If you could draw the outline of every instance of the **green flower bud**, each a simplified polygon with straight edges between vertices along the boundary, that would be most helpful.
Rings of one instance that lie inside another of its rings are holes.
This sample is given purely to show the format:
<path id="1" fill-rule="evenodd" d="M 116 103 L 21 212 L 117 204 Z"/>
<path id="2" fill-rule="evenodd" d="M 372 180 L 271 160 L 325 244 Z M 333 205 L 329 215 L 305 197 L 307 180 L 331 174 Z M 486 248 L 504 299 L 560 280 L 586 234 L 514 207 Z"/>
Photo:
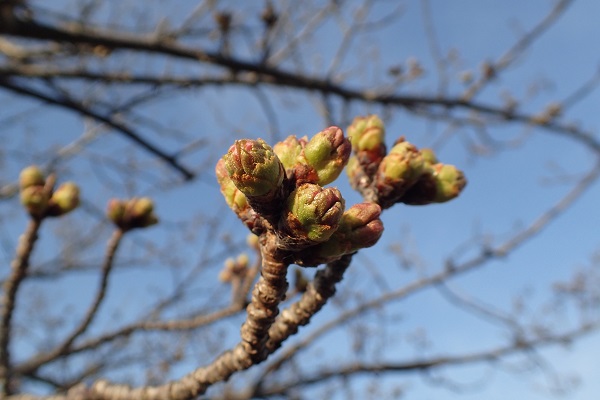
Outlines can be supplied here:
<path id="1" fill-rule="evenodd" d="M 80 201 L 79 196 L 79 188 L 74 182 L 66 182 L 59 186 L 53 193 L 48 203 L 48 208 L 47 212 L 49 216 L 60 216 L 70 212 L 78 206 Z"/>
<path id="2" fill-rule="evenodd" d="M 141 198 L 133 198 L 128 201 L 125 212 L 125 219 L 130 229 L 135 228 L 144 228 L 158 223 L 158 219 L 154 213 L 153 214 L 154 206 L 153 201 L 147 197 L 143 197 Z"/>
<path id="3" fill-rule="evenodd" d="M 221 158 L 217 163 L 215 170 L 220 189 L 229 207 L 235 212 L 239 214 L 243 210 L 245 210 L 248 206 L 247 198 L 235 185 L 229 176 L 225 166 L 225 161 Z"/>
<path id="4" fill-rule="evenodd" d="M 137 228 L 144 228 L 158 223 L 158 219 L 154 212 L 154 204 L 152 200 L 146 196 L 142 198 L 134 198 L 127 200 L 111 199 L 108 204 L 106 215 L 113 223 L 124 231 L 126 231 Z"/>
<path id="5" fill-rule="evenodd" d="M 463 172 L 455 167 L 454 165 L 444 164 L 437 164 L 433 166 L 435 182 L 436 182 L 436 194 L 433 202 L 439 203 L 446 202 L 457 197 L 464 188 L 467 182 Z"/>
<path id="6" fill-rule="evenodd" d="M 296 258 L 294 262 L 303 266 L 314 266 L 334 261 L 346 254 L 352 253 L 360 249 L 373 246 L 380 238 L 383 232 L 384 227 L 380 219 L 381 207 L 374 203 L 361 203 L 353 206 L 344 213 L 340 221 L 338 228 L 329 240 L 307 249 L 296 254 Z"/>
<path id="7" fill-rule="evenodd" d="M 289 135 L 286 139 L 282 141 L 277 143 L 273 148 L 274 153 L 276 154 L 283 165 L 286 171 L 293 169 L 298 162 L 298 158 L 307 142 L 307 138 L 305 137 L 299 139 L 294 135 Z"/>
<path id="8" fill-rule="evenodd" d="M 344 210 L 344 201 L 338 189 L 334 188 L 324 188 L 315 184 L 305 183 L 291 193 L 286 203 L 286 207 L 282 221 L 283 228 L 282 229 L 295 238 L 309 242 L 316 243 L 322 242 L 328 240 L 338 227 L 341 218 Z"/>
<path id="9" fill-rule="evenodd" d="M 433 165 L 439 162 L 433 150 L 428 148 L 425 148 L 420 150 L 421 154 L 426 165 Z"/>
<path id="10" fill-rule="evenodd" d="M 106 215 L 115 225 L 119 226 L 123 223 L 125 212 L 126 206 L 126 202 L 119 199 L 110 199 L 107 208 Z"/>
<path id="11" fill-rule="evenodd" d="M 270 146 L 260 139 L 254 140 L 242 139 L 235 142 L 223 159 L 230 178 L 238 189 L 247 196 L 264 196 L 276 192 L 282 184 L 285 174 L 283 166 L 279 159 Z"/>
<path id="12" fill-rule="evenodd" d="M 142 219 L 147 217 L 153 212 L 154 206 L 153 202 L 150 198 L 146 197 L 136 198 L 131 200 L 129 207 L 130 218 L 135 219 Z"/>
<path id="13" fill-rule="evenodd" d="M 32 217 L 40 218 L 44 216 L 46 212 L 48 205 L 48 195 L 43 186 L 30 186 L 21 190 L 20 198 L 21 202 L 28 212 Z"/>
<path id="14" fill-rule="evenodd" d="M 385 129 L 383 123 L 379 117 L 375 115 L 370 115 L 363 117 L 356 117 L 348 128 L 347 132 L 352 144 L 352 148 L 355 152 L 362 151 L 377 151 L 384 142 Z"/>
<path id="15" fill-rule="evenodd" d="M 21 189 L 24 189 L 33 186 L 44 186 L 45 182 L 45 178 L 40 168 L 36 166 L 29 166 L 22 170 L 19 177 L 19 185 Z"/>
<path id="16" fill-rule="evenodd" d="M 355 251 L 361 248 L 365 248 L 370 247 L 377 243 L 383 232 L 383 225 L 380 219 L 381 211 L 381 207 L 375 203 L 366 202 L 357 204 L 353 206 L 344 213 L 340 222 L 339 228 L 335 235 L 343 235 L 344 239 L 349 241 L 351 251 Z"/>
<path id="17" fill-rule="evenodd" d="M 396 144 L 384 158 L 379 167 L 379 171 L 387 181 L 396 182 L 405 186 L 409 187 L 416 182 L 424 170 L 425 163 L 422 155 L 415 146 L 405 141 Z"/>
<path id="18" fill-rule="evenodd" d="M 378 168 L 375 182 L 375 186 L 378 194 L 379 202 L 382 207 L 387 208 L 394 204 L 404 193 L 418 181 L 425 171 L 425 162 L 422 155 L 415 146 L 405 141 L 399 141 L 391 150 L 389 154 L 384 157 Z"/>
<path id="19" fill-rule="evenodd" d="M 306 145 L 303 152 L 304 159 L 308 165 L 315 169 L 318 177 L 317 183 L 320 185 L 325 185 L 335 181 L 347 163 L 351 152 L 351 145 L 349 140 L 344 137 L 343 132 L 339 127 L 332 126 L 316 134 Z"/>
<path id="20" fill-rule="evenodd" d="M 440 203 L 448 201 L 458 196 L 466 185 L 467 181 L 462 171 L 458 170 L 455 166 L 438 163 L 437 164 L 427 167 L 427 171 L 423 174 L 420 180 L 402 196 L 400 201 L 410 205 L 424 205 L 432 203 Z"/>

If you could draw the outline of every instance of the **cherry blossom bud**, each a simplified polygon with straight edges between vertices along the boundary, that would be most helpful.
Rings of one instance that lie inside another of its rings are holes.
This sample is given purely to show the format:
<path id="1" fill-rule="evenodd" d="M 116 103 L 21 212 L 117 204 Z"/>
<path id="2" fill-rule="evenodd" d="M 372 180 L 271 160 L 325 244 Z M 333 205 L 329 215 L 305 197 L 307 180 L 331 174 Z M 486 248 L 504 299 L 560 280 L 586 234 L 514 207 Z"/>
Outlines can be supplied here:
<path id="1" fill-rule="evenodd" d="M 338 189 L 334 188 L 323 188 L 316 184 L 305 183 L 291 193 L 286 203 L 286 208 L 282 217 L 282 226 L 286 233 L 295 238 L 309 242 L 316 243 L 323 242 L 330 238 L 337 228 L 344 210 L 344 201 Z"/>
<path id="2" fill-rule="evenodd" d="M 303 152 L 303 157 L 307 164 L 316 171 L 318 179 L 315 183 L 323 186 L 332 182 L 337 178 L 347 163 L 350 156 L 352 147 L 350 141 L 344 137 L 343 132 L 339 127 L 332 126 L 316 134 L 306 145 Z"/>
<path id="3" fill-rule="evenodd" d="M 380 165 L 379 165 L 375 183 L 380 201 L 379 202 L 385 209 L 394 204 L 405 192 L 417 182 L 425 170 L 425 162 L 422 155 L 415 146 L 405 141 L 399 141 L 391 150 L 389 154 L 384 157 Z"/>
<path id="4" fill-rule="evenodd" d="M 19 177 L 19 185 L 21 189 L 24 189 L 33 186 L 44 186 L 45 182 L 45 178 L 40 168 L 36 166 L 29 166 L 22 170 Z"/>
<path id="5" fill-rule="evenodd" d="M 61 216 L 75 209 L 79 204 L 79 188 L 74 182 L 66 182 L 59 186 L 53 193 L 50 199 L 49 198 L 47 213 L 50 216 Z"/>
<path id="6" fill-rule="evenodd" d="M 410 205 L 424 205 L 432 203 L 440 203 L 449 201 L 458 196 L 465 186 L 467 182 L 463 172 L 452 165 L 437 163 L 427 168 L 427 170 L 416 184 L 406 192 L 400 201 Z"/>
<path id="7" fill-rule="evenodd" d="M 434 199 L 434 202 L 440 203 L 449 201 L 457 197 L 464 188 L 467 182 L 463 172 L 453 165 L 445 164 L 437 164 L 433 166 L 436 185 L 436 195 Z"/>
<path id="8" fill-rule="evenodd" d="M 305 137 L 299 139 L 294 135 L 290 135 L 284 140 L 277 143 L 273 148 L 274 153 L 276 154 L 283 165 L 286 171 L 291 171 L 298 162 L 298 158 L 307 142 L 307 138 Z"/>
<path id="9" fill-rule="evenodd" d="M 238 214 L 249 207 L 246 196 L 237 188 L 229 176 L 225 166 L 225 161 L 221 159 L 217 162 L 216 169 L 216 174 L 219 185 L 226 202 L 231 209 Z"/>
<path id="10" fill-rule="evenodd" d="M 355 152 L 364 151 L 374 151 L 378 150 L 384 141 L 385 130 L 384 125 L 380 118 L 376 114 L 363 117 L 356 117 L 348 128 L 347 132 L 352 144 L 352 148 Z"/>
<path id="11" fill-rule="evenodd" d="M 247 196 L 265 196 L 276 192 L 282 184 L 285 174 L 283 166 L 279 159 L 270 146 L 261 139 L 255 140 L 242 139 L 235 142 L 224 157 L 225 166 L 231 179 L 237 188 Z"/>
<path id="12" fill-rule="evenodd" d="M 21 190 L 20 197 L 21 202 L 23 206 L 27 209 L 28 213 L 33 217 L 40 218 L 44 216 L 48 206 L 48 195 L 43 186 L 30 186 Z"/>

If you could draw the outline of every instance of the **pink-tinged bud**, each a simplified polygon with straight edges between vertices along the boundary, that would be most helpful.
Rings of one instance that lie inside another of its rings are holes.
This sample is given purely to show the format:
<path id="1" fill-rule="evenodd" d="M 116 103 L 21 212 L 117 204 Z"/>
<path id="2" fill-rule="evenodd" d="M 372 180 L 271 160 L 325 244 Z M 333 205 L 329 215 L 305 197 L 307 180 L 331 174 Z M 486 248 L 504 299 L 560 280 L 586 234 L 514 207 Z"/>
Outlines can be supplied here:
<path id="1" fill-rule="evenodd" d="M 365 151 L 377 151 L 384 142 L 385 130 L 382 120 L 377 115 L 371 115 L 363 117 L 356 117 L 348 128 L 347 132 L 351 142 L 354 152 Z"/>
<path id="2" fill-rule="evenodd" d="M 378 193 L 379 203 L 385 208 L 389 207 L 395 203 L 402 195 L 418 181 L 425 171 L 425 162 L 422 155 L 415 146 L 405 141 L 399 141 L 391 150 L 389 154 L 384 157 L 378 168 L 375 184 Z"/>
<path id="3" fill-rule="evenodd" d="M 19 185 L 22 190 L 29 187 L 34 186 L 44 186 L 45 182 L 45 178 L 43 173 L 39 167 L 35 166 L 29 166 L 22 170 L 19 177 Z"/>
<path id="4" fill-rule="evenodd" d="M 225 161 L 221 158 L 217 163 L 215 170 L 220 189 L 229 207 L 238 215 L 249 207 L 246 196 L 237 188 L 229 176 L 225 166 Z"/>
<path id="5" fill-rule="evenodd" d="M 427 172 L 423 174 L 420 180 L 411 188 L 407 191 L 400 201 L 410 205 L 424 205 L 432 203 L 442 203 L 453 199 L 459 195 L 466 185 L 467 182 L 463 172 L 452 165 L 438 163 L 427 168 Z"/>
<path id="6" fill-rule="evenodd" d="M 338 127 L 332 126 L 316 134 L 306 145 L 303 152 L 303 157 L 307 164 L 316 171 L 318 179 L 316 183 L 323 186 L 332 182 L 337 178 L 347 163 L 351 152 L 352 147 L 350 141 L 344 137 L 343 131 Z"/>
<path id="7" fill-rule="evenodd" d="M 70 212 L 78 206 L 80 201 L 79 196 L 80 191 L 77 185 L 72 182 L 66 182 L 58 187 L 53 193 L 48 203 L 47 216 L 60 216 Z"/>
<path id="8" fill-rule="evenodd" d="M 463 172 L 452 165 L 444 164 L 437 164 L 433 166 L 436 185 L 436 195 L 434 201 L 438 203 L 446 202 L 457 197 L 464 188 L 467 182 Z"/>
<path id="9" fill-rule="evenodd" d="M 27 210 L 29 214 L 33 217 L 37 218 L 41 218 L 45 215 L 48 205 L 48 195 L 43 186 L 30 186 L 21 190 L 20 198 L 22 204 Z"/>
<path id="10" fill-rule="evenodd" d="M 266 196 L 271 194 L 277 192 L 282 184 L 285 174 L 283 166 L 279 159 L 270 146 L 261 139 L 255 140 L 242 139 L 235 142 L 223 159 L 230 178 L 238 189 L 247 196 Z"/>
<path id="11" fill-rule="evenodd" d="M 305 137 L 299 139 L 294 135 L 289 135 L 286 139 L 282 141 L 277 143 L 273 148 L 274 153 L 276 154 L 283 165 L 286 171 L 291 171 L 299 161 L 298 162 L 298 158 L 307 142 L 307 138 Z"/>
<path id="12" fill-rule="evenodd" d="M 327 241 L 338 227 L 341 218 L 344 210 L 344 200 L 338 189 L 334 188 L 324 188 L 315 184 L 305 183 L 291 193 L 286 203 L 286 208 L 282 217 L 282 229 L 288 234 L 299 241 L 305 241 L 308 243 L 317 243 Z"/>
<path id="13" fill-rule="evenodd" d="M 294 262 L 302 266 L 314 266 L 334 261 L 345 255 L 358 251 L 359 249 L 373 246 L 380 238 L 384 229 L 383 224 L 379 217 L 381 213 L 381 207 L 374 203 L 361 203 L 353 206 L 344 213 L 339 224 L 338 228 L 332 236 L 326 241 L 301 251 L 295 254 Z"/>
<path id="14" fill-rule="evenodd" d="M 349 240 L 351 251 L 355 251 L 361 248 L 365 248 L 370 247 L 377 243 L 383 232 L 383 225 L 380 219 L 381 211 L 381 207 L 374 203 L 360 203 L 353 206 L 344 213 L 340 222 L 340 226 L 336 234 L 344 235 L 344 239 Z"/>

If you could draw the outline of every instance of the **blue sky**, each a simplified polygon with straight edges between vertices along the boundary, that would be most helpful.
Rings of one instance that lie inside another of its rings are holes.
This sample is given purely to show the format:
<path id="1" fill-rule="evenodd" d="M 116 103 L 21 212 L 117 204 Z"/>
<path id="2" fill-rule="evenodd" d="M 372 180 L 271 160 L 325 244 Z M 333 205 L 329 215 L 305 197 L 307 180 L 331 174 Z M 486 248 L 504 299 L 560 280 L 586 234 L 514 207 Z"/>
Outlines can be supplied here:
<path id="1" fill-rule="evenodd" d="M 416 118 L 403 110 L 396 110 L 388 122 L 388 143 L 402 134 L 420 147 L 436 146 L 440 160 L 461 166 L 470 182 L 462 196 L 451 203 L 420 208 L 398 206 L 384 213 L 385 234 L 378 246 L 363 252 L 344 282 L 343 294 L 361 287 L 368 298 L 381 292 L 374 271 L 382 276 L 389 289 L 401 287 L 422 274 L 437 272 L 450 253 L 464 259 L 479 248 L 473 245 L 465 256 L 456 252 L 475 237 L 495 246 L 534 220 L 568 191 L 572 181 L 556 183 L 557 170 L 563 175 L 579 176 L 593 165 L 591 153 L 569 139 L 538 130 L 529 130 L 514 124 L 489 130 L 497 141 L 524 138 L 521 145 L 475 158 L 464 146 L 474 133 L 460 128 L 447 135 L 447 125 Z M 115 134 L 106 133 L 90 145 L 79 158 L 64 162 L 64 178 L 83 182 L 84 195 L 91 208 L 102 209 L 109 196 L 152 195 L 165 228 L 135 234 L 123 252 L 151 266 L 120 273 L 111 284 L 111 299 L 99 321 L 110 322 L 116 312 L 122 322 L 147 309 L 156 293 L 166 293 L 186 275 L 180 270 L 160 268 L 162 260 L 152 261 L 153 249 L 177 244 L 178 251 L 163 260 L 188 266 L 205 262 L 192 284 L 201 299 L 186 298 L 183 311 L 211 305 L 218 294 L 227 301 L 227 289 L 216 281 L 220 263 L 204 260 L 217 255 L 224 245 L 208 240 L 231 235 L 235 244 L 243 243 L 245 232 L 238 230 L 236 218 L 225 207 L 209 167 L 192 184 L 165 188 L 174 175 L 153 176 L 152 169 L 158 166 L 144 153 L 131 151 L 128 142 Z M 547 302 L 553 282 L 567 279 L 575 269 L 589 264 L 600 243 L 597 233 L 600 217 L 597 209 L 600 187 L 596 184 L 568 210 L 533 240 L 504 258 L 450 282 L 452 288 L 510 313 L 515 296 L 523 295 L 532 305 L 523 318 L 544 320 L 543 305 Z M 174 148 L 187 139 L 204 139 L 209 145 L 185 159 L 192 166 L 213 165 L 235 137 L 283 138 L 289 134 L 310 135 L 325 127 L 316 96 L 284 90 L 266 91 L 276 115 L 278 132 L 272 133 L 266 115 L 256 96 L 241 88 L 226 89 L 215 87 L 145 105 L 141 115 L 156 117 L 163 125 L 178 127 L 183 136 L 165 144 Z M 577 0 L 560 20 L 477 98 L 493 105 L 507 89 L 517 99 L 526 96 L 533 83 L 537 83 L 541 93 L 523 102 L 523 111 L 540 112 L 549 102 L 565 98 L 596 72 L 600 58 L 596 43 L 600 32 L 594 17 L 600 14 L 600 4 L 592 0 Z M 386 358 L 457 353 L 506 343 L 506 331 L 449 305 L 439 291 L 428 290 L 386 307 L 386 315 L 399 317 L 382 328 L 375 312 L 365 321 L 372 335 L 384 338 Z M 482 60 L 497 60 L 521 33 L 530 29 L 554 3 L 546 0 L 515 2 L 467 0 L 461 2 L 431 1 L 432 17 L 441 52 L 458 51 L 457 67 L 449 73 L 451 93 L 461 92 L 461 85 L 455 78 L 460 70 L 478 71 Z M 438 83 L 423 24 L 421 2 L 404 1 L 404 11 L 398 21 L 355 42 L 341 69 L 360 74 L 350 80 L 351 85 L 385 81 L 386 68 L 417 58 L 427 71 L 425 77 L 398 89 L 405 94 L 434 93 Z M 418 375 L 385 377 L 383 390 L 397 383 L 408 388 L 408 399 L 547 399 L 548 373 L 507 372 L 512 360 L 498 368 L 483 366 L 442 370 L 443 375 L 463 383 L 486 383 L 460 394 L 437 385 Z M 30 122 L 7 126 L 4 150 L 5 164 L 13 180 L 22 165 L 47 162 L 49 152 L 36 151 L 65 145 L 78 137 L 84 128 L 82 121 L 57 111 L 38 108 Z M 600 390 L 596 355 L 600 349 L 600 334 L 594 334 L 565 349 L 555 347 L 541 353 L 560 377 L 578 376 L 582 381 L 566 398 L 580 400 L 593 398 Z M 86 302 L 95 283 L 93 274 L 60 280 L 54 287 L 43 282 L 25 288 L 24 293 L 46 290 L 49 297 L 68 304 Z M 336 26 L 328 23 L 312 36 L 305 49 L 307 67 L 318 73 L 318 65 L 327 65 L 340 40 Z M 304 357 L 308 359 L 329 350 L 331 366 L 347 355 L 352 332 L 325 335 Z M 600 95 L 597 91 L 568 112 L 567 119 L 597 133 L 597 113 Z M 224 224 L 213 231 L 190 232 L 186 248 L 177 242 L 184 233 L 175 231 L 186 224 L 191 214 L 203 225 L 220 220 Z M 399 266 L 389 248 L 399 242 L 406 252 L 418 254 L 417 266 L 407 271 Z M 37 261 L 54 257 L 56 248 L 49 234 L 61 224 L 52 222 L 36 255 Z M 17 230 L 25 220 L 13 214 L 16 201 L 2 205 L 2 217 L 10 233 Z M 320 314 L 313 325 L 300 330 L 300 339 L 340 312 L 341 305 L 331 304 Z M 116 160 L 138 166 L 134 177 L 150 175 L 147 180 L 129 181 L 110 164 Z M 410 338 L 425 328 L 433 347 L 418 351 Z M 225 323 L 224 343 L 236 343 L 239 320 Z M 382 2 L 373 10 L 375 18 L 390 12 L 399 2 Z M 373 105 L 352 104 L 351 115 L 382 111 Z M 30 108 L 33 103 L 9 103 L 11 95 L 0 94 L 11 111 Z M 571 308 L 557 323 L 567 325 L 577 320 Z M 342 115 L 342 103 L 334 101 L 334 121 Z M 80 229 L 89 230 L 94 219 L 87 215 Z M 343 179 L 338 185 L 344 194 L 351 190 Z M 366 348 L 378 356 L 376 339 Z M 348 203 L 359 201 L 357 194 L 348 194 Z M 198 67 L 184 63 L 177 68 L 193 70 Z M 213 243 L 201 255 L 202 243 Z M 190 2 L 181 2 L 181 9 L 190 9 Z M 369 385 L 369 381 L 360 379 L 356 385 Z M 189 364 L 175 371 L 184 373 Z M 32 349 L 22 344 L 24 354 Z M 238 7 L 240 2 L 225 2 Z"/>

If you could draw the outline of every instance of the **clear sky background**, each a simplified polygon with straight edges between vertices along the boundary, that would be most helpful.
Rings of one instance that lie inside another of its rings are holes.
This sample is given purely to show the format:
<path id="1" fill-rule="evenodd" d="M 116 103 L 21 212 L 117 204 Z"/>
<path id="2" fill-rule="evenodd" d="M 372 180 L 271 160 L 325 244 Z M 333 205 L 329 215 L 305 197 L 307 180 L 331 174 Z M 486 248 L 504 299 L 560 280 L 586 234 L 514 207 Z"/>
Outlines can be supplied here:
<path id="1" fill-rule="evenodd" d="M 467 128 L 448 131 L 446 124 L 418 118 L 396 109 L 388 119 L 388 144 L 401 135 L 420 147 L 434 147 L 442 161 L 460 166 L 470 182 L 460 198 L 448 204 L 414 208 L 400 205 L 384 213 L 385 238 L 374 248 L 361 252 L 343 285 L 356 289 L 363 288 L 366 298 L 403 285 L 421 275 L 440 270 L 449 255 L 458 262 L 476 253 L 484 244 L 497 245 L 534 220 L 567 192 L 575 180 L 560 177 L 580 177 L 595 162 L 589 151 L 566 137 L 513 124 L 489 129 L 494 139 L 507 145 L 502 151 L 488 150 L 484 156 L 476 156 L 467 148 L 474 133 Z M 211 168 L 236 137 L 262 137 L 274 143 L 290 134 L 311 135 L 326 127 L 313 98 L 289 91 L 266 91 L 277 118 L 274 133 L 257 98 L 242 88 L 213 87 L 198 92 L 192 91 L 144 107 L 142 116 L 156 116 L 165 126 L 176 125 L 192 139 L 203 139 L 208 144 L 185 161 L 198 168 L 210 164 L 191 185 L 171 185 L 151 176 L 146 180 L 127 182 L 111 164 L 114 160 L 155 168 L 146 155 L 128 150 L 129 142 L 116 135 L 105 135 L 94 141 L 77 157 L 62 162 L 65 177 L 82 183 L 89 220 L 108 198 L 137 194 L 153 196 L 165 228 L 135 234 L 123 260 L 151 266 L 129 270 L 114 277 L 106 310 L 117 310 L 121 322 L 148 308 L 147 299 L 175 284 L 183 275 L 160 268 L 161 260 L 152 259 L 149 248 L 166 249 L 175 238 L 172 234 L 192 214 L 202 223 L 220 221 L 224 224 L 200 235 L 189 234 L 191 246 L 170 256 L 184 264 L 207 262 L 194 284 L 203 304 L 211 304 L 211 296 L 227 292 L 217 281 L 218 263 L 205 261 L 222 250 L 223 244 L 213 244 L 202 257 L 203 241 L 230 233 L 233 243 L 243 242 L 245 231 L 236 232 L 238 221 L 222 202 Z M 592 265 L 600 243 L 599 185 L 595 185 L 545 231 L 505 258 L 450 282 L 452 289 L 510 314 L 516 297 L 522 296 L 529 305 L 521 316 L 524 320 L 544 322 L 553 283 L 568 279 L 576 269 Z M 540 352 L 546 373 L 515 369 L 523 357 L 509 357 L 505 362 L 435 370 L 432 374 L 388 375 L 382 380 L 384 389 L 399 383 L 411 399 L 548 399 L 556 376 L 564 383 L 576 376 L 579 383 L 566 392 L 565 399 L 592 400 L 600 394 L 600 334 L 595 333 L 566 348 L 552 346 Z M 538 112 L 552 101 L 562 100 L 594 75 L 599 67 L 600 3 L 593 0 L 577 0 L 550 30 L 477 99 L 495 105 L 506 92 L 523 101 L 523 112 Z M 383 355 L 388 359 L 471 352 L 510 342 L 507 330 L 448 304 L 441 290 L 428 290 L 388 306 L 386 326 L 375 315 L 368 318 L 369 336 L 384 336 L 385 350 L 367 346 L 363 358 Z M 554 2 L 546 0 L 510 1 L 486 0 L 445 1 L 431 0 L 432 22 L 442 53 L 456 52 L 456 68 L 449 73 L 449 93 L 460 93 L 459 70 L 477 73 L 483 60 L 497 60 L 519 37 L 546 14 Z M 383 2 L 373 8 L 374 21 L 403 4 L 404 10 L 397 21 L 354 42 L 342 65 L 361 77 L 348 80 L 355 86 L 384 81 L 389 66 L 404 65 L 413 57 L 425 67 L 425 77 L 401 88 L 402 94 L 433 94 L 438 86 L 434 62 L 424 28 L 421 1 Z M 39 108 L 28 102 L 15 102 L 12 94 L 0 93 L 0 117 L 5 119 L 21 110 L 35 109 L 27 123 L 6 123 L 2 136 L 6 183 L 16 178 L 19 169 L 30 163 L 46 164 L 53 150 L 72 142 L 85 129 L 80 120 L 58 111 Z M 25 294 L 42 289 L 58 302 L 87 304 L 95 276 L 88 275 L 25 286 Z M 304 63 L 309 71 L 321 72 L 340 43 L 338 27 L 328 23 L 310 36 Z M 308 361 L 327 353 L 329 365 L 354 356 L 348 354 L 352 335 L 328 334 L 302 357 Z M 600 92 L 595 92 L 568 112 L 567 119 L 597 134 Z M 26 220 L 14 213 L 17 199 L 0 205 L 5 236 L 15 236 Z M 57 256 L 50 234 L 61 225 L 53 221 L 34 259 L 39 263 Z M 189 1 L 151 2 L 149 14 L 165 12 L 160 3 L 170 3 L 168 14 L 174 17 L 191 7 Z M 299 340 L 341 311 L 342 305 L 329 305 L 310 327 L 300 329 Z M 553 326 L 571 327 L 582 316 L 569 304 L 559 318 L 548 319 Z M 391 250 L 399 243 L 405 253 L 415 255 L 415 266 L 404 270 Z M 236 343 L 240 319 L 226 322 L 223 343 Z M 352 104 L 352 116 L 382 111 L 372 105 Z M 432 344 L 426 348 L 415 348 L 414 338 L 425 329 Z M 245 2 L 228 1 L 237 16 L 244 17 Z M 107 311 L 94 328 L 101 332 L 103 323 L 113 321 L 114 314 Z M 440 376 L 461 384 L 458 391 L 440 384 Z M 89 232 L 90 226 L 69 217 L 73 228 Z M 144 69 L 168 68 L 149 57 Z M 342 104 L 334 101 L 334 124 L 341 114 Z M 23 358 L 34 349 L 21 343 L 18 348 Z M 192 298 L 184 301 L 184 310 L 198 309 Z M 343 176 L 338 185 L 344 194 L 351 191 Z M 193 367 L 192 362 L 173 373 L 183 374 Z M 175 150 L 178 140 L 159 142 Z M 347 195 L 348 204 L 359 201 L 358 195 Z M 5 259 L 13 257 L 5 241 Z M 197 67 L 179 64 L 171 68 L 192 69 Z M 18 314 L 23 322 L 29 318 L 25 310 Z M 540 92 L 528 98 L 533 84 Z M 49 339 L 37 331 L 38 343 Z M 359 379 L 357 385 L 370 385 L 368 379 Z M 65 2 L 49 2 L 59 10 Z M 589 314 L 598 318 L 598 304 Z M 347 392 L 339 391 L 336 398 L 347 398 Z"/>

